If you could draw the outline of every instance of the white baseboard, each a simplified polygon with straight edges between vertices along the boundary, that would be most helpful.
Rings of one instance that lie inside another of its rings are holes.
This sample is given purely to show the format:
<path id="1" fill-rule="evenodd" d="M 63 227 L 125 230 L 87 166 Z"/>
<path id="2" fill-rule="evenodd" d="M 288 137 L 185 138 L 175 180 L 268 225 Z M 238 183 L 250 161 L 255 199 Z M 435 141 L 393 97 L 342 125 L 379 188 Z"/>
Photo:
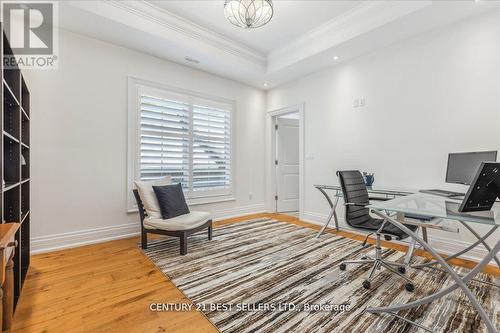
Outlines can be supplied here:
<path id="1" fill-rule="evenodd" d="M 212 213 L 214 221 L 237 217 L 247 215 L 267 212 L 265 204 L 255 204 L 257 205 L 252 205 L 226 209 L 219 209 Z"/>
<path id="2" fill-rule="evenodd" d="M 45 253 L 64 249 L 99 243 L 136 236 L 140 234 L 140 225 L 138 220 L 137 223 L 124 224 L 120 225 L 69 232 L 31 238 L 31 254 Z M 213 218 L 215 221 L 249 214 L 262 213 L 266 211 L 264 203 L 254 205 L 218 210 L 213 213 Z"/>
<path id="3" fill-rule="evenodd" d="M 50 235 L 37 237 L 33 237 L 31 240 L 31 254 L 36 254 L 50 252 L 63 249 L 110 241 L 135 236 L 140 234 L 140 225 L 139 222 L 136 223 L 125 224 L 108 227 L 103 227 Z"/>
<path id="4" fill-rule="evenodd" d="M 470 245 L 470 243 L 455 239 L 447 239 L 440 237 L 432 236 L 432 229 L 429 232 L 429 242 L 439 253 L 446 254 L 451 254 L 459 251 Z M 303 212 L 300 217 L 303 221 L 323 226 L 328 216 L 323 214 L 319 214 L 314 212 Z M 473 249 L 460 257 L 467 259 L 472 260 L 477 262 L 484 258 L 488 252 L 482 245 Z M 348 226 L 347 225 L 342 217 L 338 217 L 339 227 L 347 230 L 351 230 L 354 232 L 361 233 L 361 232 L 353 229 Z M 335 228 L 333 218 L 329 225 L 329 228 Z M 407 244 L 407 241 L 401 241 L 400 243 Z M 491 263 L 495 263 L 493 260 Z"/>

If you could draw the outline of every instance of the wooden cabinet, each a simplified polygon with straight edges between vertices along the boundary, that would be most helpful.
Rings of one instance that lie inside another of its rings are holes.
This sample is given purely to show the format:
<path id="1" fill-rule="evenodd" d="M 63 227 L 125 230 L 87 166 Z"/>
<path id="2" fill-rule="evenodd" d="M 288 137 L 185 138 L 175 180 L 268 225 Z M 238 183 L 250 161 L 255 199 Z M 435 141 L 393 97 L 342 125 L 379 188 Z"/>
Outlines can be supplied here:
<path id="1" fill-rule="evenodd" d="M 20 227 L 20 223 L 6 223 L 0 225 L 0 286 L 1 286 L 0 290 L 1 300 L 0 321 L 2 329 L 2 332 L 9 332 L 12 322 L 14 307 L 14 263 L 13 261 L 18 243 L 15 239 L 15 236 Z"/>

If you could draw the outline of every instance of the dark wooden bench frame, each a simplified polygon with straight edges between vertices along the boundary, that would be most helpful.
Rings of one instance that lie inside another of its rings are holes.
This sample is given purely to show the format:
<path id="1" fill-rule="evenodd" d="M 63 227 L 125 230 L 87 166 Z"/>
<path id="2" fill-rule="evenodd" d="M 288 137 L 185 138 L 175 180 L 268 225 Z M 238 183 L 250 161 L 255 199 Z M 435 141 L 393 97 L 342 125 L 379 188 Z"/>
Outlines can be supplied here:
<path id="1" fill-rule="evenodd" d="M 187 236 L 202 230 L 208 227 L 208 240 L 212 240 L 213 227 L 212 224 L 212 219 L 209 220 L 204 224 L 188 230 L 170 231 L 158 229 L 148 229 L 144 227 L 144 221 L 146 214 L 142 201 L 139 194 L 137 190 L 133 190 L 134 195 L 136 200 L 139 211 L 141 224 L 141 246 L 143 249 L 147 249 L 147 233 L 164 235 L 176 237 L 180 239 L 180 255 L 186 255 L 188 251 L 187 246 Z"/>

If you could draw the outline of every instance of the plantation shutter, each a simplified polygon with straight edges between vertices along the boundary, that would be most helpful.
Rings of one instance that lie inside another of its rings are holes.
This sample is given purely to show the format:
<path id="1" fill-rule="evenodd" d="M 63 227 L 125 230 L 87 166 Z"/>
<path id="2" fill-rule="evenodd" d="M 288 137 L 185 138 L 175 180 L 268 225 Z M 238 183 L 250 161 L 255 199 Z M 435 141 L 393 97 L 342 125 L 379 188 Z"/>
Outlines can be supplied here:
<path id="1" fill-rule="evenodd" d="M 190 107 L 188 101 L 182 98 L 172 98 L 166 97 L 161 94 L 140 93 L 140 176 L 141 180 L 149 180 L 161 178 L 166 175 L 171 175 L 173 183 L 181 183 L 184 189 L 189 189 L 189 173 L 190 169 L 189 165 L 190 159 L 189 153 L 190 139 Z"/>
<path id="2" fill-rule="evenodd" d="M 233 104 L 217 99 L 209 99 L 155 87 L 141 86 L 138 91 L 139 119 L 138 134 L 138 159 L 134 162 L 138 169 L 135 178 L 143 180 L 156 180 L 168 175 L 172 177 L 172 183 L 181 183 L 187 198 L 196 199 L 229 195 L 233 194 L 232 138 Z"/>
<path id="3" fill-rule="evenodd" d="M 232 105 L 208 101 L 200 100 L 196 99 L 193 104 L 193 128 L 192 139 L 193 145 L 192 162 L 192 187 L 193 191 L 221 190 L 223 191 L 231 188 L 231 110 Z"/>

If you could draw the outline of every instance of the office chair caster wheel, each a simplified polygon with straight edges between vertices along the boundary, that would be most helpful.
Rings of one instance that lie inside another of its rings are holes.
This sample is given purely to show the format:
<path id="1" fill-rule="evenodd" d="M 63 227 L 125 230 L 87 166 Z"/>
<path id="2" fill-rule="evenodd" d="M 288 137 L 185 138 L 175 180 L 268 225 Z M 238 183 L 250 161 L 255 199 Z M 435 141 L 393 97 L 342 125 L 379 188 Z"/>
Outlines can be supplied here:
<path id="1" fill-rule="evenodd" d="M 366 260 L 369 258 L 366 256 L 362 256 L 361 258 L 362 260 Z"/>
<path id="2" fill-rule="evenodd" d="M 406 271 L 405 267 L 401 266 L 397 268 L 399 269 L 398 270 L 401 274 L 405 274 L 406 272 Z"/>
<path id="3" fill-rule="evenodd" d="M 406 283 L 405 286 L 406 290 L 410 292 L 413 292 L 415 288 L 413 284 L 411 283 Z"/>
<path id="4" fill-rule="evenodd" d="M 346 264 L 342 263 L 339 267 L 341 271 L 345 271 L 346 269 Z"/>
<path id="5" fill-rule="evenodd" d="M 365 289 L 370 289 L 371 285 L 370 281 L 366 280 L 362 282 L 364 283 L 362 284 Z"/>

